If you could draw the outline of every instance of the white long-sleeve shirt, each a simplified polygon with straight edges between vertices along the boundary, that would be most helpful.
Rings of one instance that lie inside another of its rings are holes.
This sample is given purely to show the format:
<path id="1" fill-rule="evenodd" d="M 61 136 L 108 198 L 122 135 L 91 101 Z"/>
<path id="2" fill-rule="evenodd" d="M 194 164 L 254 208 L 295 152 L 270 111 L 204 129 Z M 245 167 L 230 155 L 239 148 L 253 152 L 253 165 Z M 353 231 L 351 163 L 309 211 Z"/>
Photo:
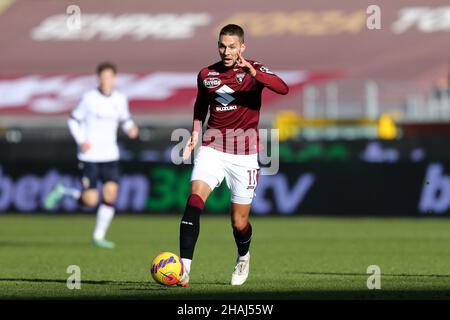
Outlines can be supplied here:
<path id="1" fill-rule="evenodd" d="M 104 96 L 97 88 L 84 94 L 79 104 L 72 112 L 71 116 L 68 121 L 68 125 L 71 133 L 77 144 L 85 142 L 89 143 L 91 147 L 88 151 L 83 153 L 79 147 L 78 153 L 78 159 L 82 161 L 91 162 L 106 162 L 119 160 L 119 149 L 117 143 L 117 132 L 119 124 L 126 133 L 134 126 L 134 122 L 131 120 L 126 96 L 114 90 L 110 96 Z"/>

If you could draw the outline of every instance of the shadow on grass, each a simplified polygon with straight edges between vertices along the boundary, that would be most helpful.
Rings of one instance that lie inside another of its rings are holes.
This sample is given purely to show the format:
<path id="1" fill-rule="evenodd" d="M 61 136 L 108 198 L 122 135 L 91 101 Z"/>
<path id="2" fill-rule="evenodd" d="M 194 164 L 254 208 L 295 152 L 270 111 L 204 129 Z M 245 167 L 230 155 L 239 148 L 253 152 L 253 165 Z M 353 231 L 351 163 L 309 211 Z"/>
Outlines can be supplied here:
<path id="1" fill-rule="evenodd" d="M 317 290 L 303 289 L 284 291 L 269 291 L 265 290 L 257 291 L 245 291 L 240 288 L 234 288 L 229 285 L 229 290 L 224 291 L 220 290 L 195 291 L 195 283 L 189 289 L 178 287 L 159 293 L 142 289 L 130 289 L 122 295 L 115 295 L 108 297 L 85 296 L 84 299 L 121 299 L 144 300 L 239 300 L 323 300 L 450 300 L 450 289 L 410 290 L 340 290 Z"/>
<path id="2" fill-rule="evenodd" d="M 450 300 L 450 282 L 448 288 L 393 290 L 344 290 L 315 290 L 299 288 L 294 290 L 283 291 L 281 287 L 279 291 L 270 291 L 266 290 L 256 291 L 247 291 L 245 285 L 241 287 L 234 287 L 224 282 L 200 282 L 191 284 L 189 288 L 173 287 L 165 287 L 155 283 L 144 281 L 86 280 L 82 280 L 82 284 L 86 284 L 117 287 L 120 293 L 114 292 L 110 294 L 97 296 L 85 291 L 76 296 L 56 295 L 52 297 L 40 297 L 38 290 L 34 295 L 22 296 L 18 299 L 72 299 L 95 300 L 126 299 L 139 300 L 143 299 L 160 300 L 233 300 L 412 300 Z M 0 282 L 21 282 L 66 284 L 66 279 L 16 278 L 0 278 Z M 316 275 L 357 276 L 367 276 L 367 274 L 353 273 L 297 272 L 301 274 Z M 390 274 L 385 276 L 410 277 L 450 277 L 450 275 Z M 219 285 L 225 288 L 220 290 L 212 288 L 205 291 L 204 285 Z M 197 290 L 196 285 L 201 286 L 201 291 Z"/>
<path id="3" fill-rule="evenodd" d="M 382 290 L 349 290 L 345 291 L 323 290 L 311 291 L 313 290 L 285 291 L 275 291 L 231 292 L 232 290 L 226 292 L 210 290 L 201 293 L 199 292 L 186 291 L 186 289 L 179 287 L 171 289 L 169 294 L 156 294 L 155 290 L 134 289 L 133 292 L 129 292 L 122 294 L 95 295 L 91 294 L 78 295 L 76 296 L 70 295 L 40 296 L 38 292 L 32 295 L 16 296 L 11 298 L 3 297 L 0 300 L 62 300 L 169 300 L 178 300 L 182 301 L 195 300 L 224 301 L 228 300 L 239 301 L 251 300 L 254 301 L 273 300 L 278 301 L 301 300 L 355 300 L 359 301 L 374 300 L 388 300 L 392 301 L 407 300 L 450 300 L 450 289 L 442 290 L 412 290 L 404 291 L 394 290 L 390 291 Z"/>
<path id="4" fill-rule="evenodd" d="M 358 276 L 369 277 L 367 276 L 371 274 L 363 273 L 357 273 L 335 272 L 298 272 L 294 271 L 291 273 L 298 274 L 309 275 L 330 276 Z M 397 274 L 381 273 L 382 277 L 388 276 L 389 277 L 397 277 L 414 278 L 427 277 L 446 278 L 450 278 L 450 275 L 440 274 Z"/>
<path id="5" fill-rule="evenodd" d="M 82 284 L 105 285 L 132 285 L 149 286 L 153 286 L 161 288 L 165 288 L 158 284 L 150 282 L 142 281 L 132 281 L 110 280 L 82 280 Z M 0 282 L 27 282 L 50 283 L 65 283 L 68 281 L 65 279 L 56 279 L 34 278 L 0 278 Z M 219 281 L 215 282 L 202 282 L 197 284 L 207 285 L 209 284 L 212 285 L 219 285 L 228 286 L 229 284 L 228 282 Z"/>
<path id="6" fill-rule="evenodd" d="M 142 287 L 144 286 L 151 290 L 154 289 L 165 289 L 164 287 L 155 283 L 151 283 L 143 281 L 126 281 L 104 280 L 82 280 L 81 283 L 84 284 L 116 286 L 129 285 L 141 286 Z M 54 279 L 32 278 L 0 278 L 0 282 L 21 282 L 44 283 L 49 283 L 66 284 L 67 280 L 65 279 Z"/>

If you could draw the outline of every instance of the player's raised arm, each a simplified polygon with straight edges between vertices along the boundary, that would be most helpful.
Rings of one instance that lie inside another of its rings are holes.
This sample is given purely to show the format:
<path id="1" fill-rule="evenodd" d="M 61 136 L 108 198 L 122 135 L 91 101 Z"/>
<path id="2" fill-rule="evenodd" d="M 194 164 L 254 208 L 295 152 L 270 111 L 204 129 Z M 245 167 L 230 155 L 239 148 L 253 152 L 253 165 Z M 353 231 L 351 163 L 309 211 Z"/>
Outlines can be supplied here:
<path id="1" fill-rule="evenodd" d="M 245 59 L 240 52 L 238 54 L 239 58 L 238 62 L 238 66 L 242 67 L 245 71 L 253 77 L 260 83 L 276 93 L 280 94 L 285 95 L 289 92 L 289 88 L 285 82 L 266 67 L 262 64 L 254 63 L 253 64 L 245 60 Z"/>
<path id="2" fill-rule="evenodd" d="M 285 95 L 289 92 L 289 88 L 285 82 L 282 79 L 272 72 L 266 67 L 262 65 L 258 65 L 255 69 L 256 70 L 256 74 L 254 78 L 259 82 L 263 84 L 263 85 L 276 93 L 280 94 Z"/>

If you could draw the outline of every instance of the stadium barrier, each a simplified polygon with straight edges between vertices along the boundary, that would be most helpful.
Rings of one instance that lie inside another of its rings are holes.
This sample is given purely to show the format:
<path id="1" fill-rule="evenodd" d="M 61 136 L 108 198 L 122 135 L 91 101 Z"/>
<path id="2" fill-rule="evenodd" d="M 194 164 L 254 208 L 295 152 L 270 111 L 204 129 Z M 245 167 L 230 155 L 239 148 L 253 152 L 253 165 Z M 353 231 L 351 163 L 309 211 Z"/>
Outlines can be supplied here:
<path id="1" fill-rule="evenodd" d="M 450 214 L 450 162 L 423 162 L 371 163 L 308 162 L 301 165 L 295 164 L 282 164 L 277 175 L 261 175 L 252 208 L 252 215 L 332 215 L 439 216 Z M 175 165 L 163 163 L 125 162 L 121 164 L 122 172 L 121 185 L 117 201 L 117 211 L 131 213 L 182 213 L 189 191 L 190 165 Z M 59 163 L 50 167 L 44 163 L 25 164 L 15 163 L 2 163 L 0 170 L 0 212 L 43 212 L 43 199 L 57 181 L 62 181 L 65 185 L 81 188 L 75 163 Z M 213 192 L 206 204 L 208 214 L 225 214 L 229 212 L 230 194 L 224 182 L 219 188 Z M 89 212 L 79 206 L 73 198 L 65 197 L 52 213 Z"/>
<path id="2" fill-rule="evenodd" d="M 303 138 L 309 140 L 330 138 L 334 139 L 338 138 L 357 139 L 359 138 L 391 140 L 399 137 L 399 131 L 395 122 L 393 114 L 385 113 L 376 119 L 364 118 L 331 119 L 325 118 L 303 118 L 299 113 L 292 111 L 281 111 L 276 116 L 274 122 L 274 128 L 279 129 L 279 137 L 280 141 L 286 141 L 293 139 Z"/>

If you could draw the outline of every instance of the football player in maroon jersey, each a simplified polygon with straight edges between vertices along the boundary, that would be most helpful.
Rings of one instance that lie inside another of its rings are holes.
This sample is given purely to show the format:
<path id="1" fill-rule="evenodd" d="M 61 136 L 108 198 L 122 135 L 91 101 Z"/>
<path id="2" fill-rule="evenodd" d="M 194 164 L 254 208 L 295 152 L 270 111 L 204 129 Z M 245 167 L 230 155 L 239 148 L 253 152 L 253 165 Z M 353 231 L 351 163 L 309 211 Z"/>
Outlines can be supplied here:
<path id="1" fill-rule="evenodd" d="M 178 285 L 185 286 L 189 285 L 189 274 L 195 246 L 199 234 L 200 224 L 200 216 L 209 195 L 225 179 L 231 193 L 231 222 L 238 253 L 231 281 L 231 285 L 242 285 L 248 277 L 250 257 L 249 248 L 253 229 L 249 221 L 249 214 L 253 197 L 258 180 L 259 168 L 257 156 L 259 147 L 258 126 L 262 92 L 265 87 L 281 95 L 287 94 L 289 89 L 286 83 L 261 63 L 243 58 L 245 47 L 243 30 L 239 25 L 229 24 L 222 28 L 219 35 L 218 48 L 221 61 L 200 70 L 197 81 L 198 91 L 194 108 L 192 135 L 183 152 L 184 161 L 189 158 L 199 139 L 199 133 L 209 110 L 210 114 L 201 147 L 194 161 L 194 166 L 191 178 L 191 190 L 180 226 L 180 254 L 184 267 L 184 274 Z"/>

